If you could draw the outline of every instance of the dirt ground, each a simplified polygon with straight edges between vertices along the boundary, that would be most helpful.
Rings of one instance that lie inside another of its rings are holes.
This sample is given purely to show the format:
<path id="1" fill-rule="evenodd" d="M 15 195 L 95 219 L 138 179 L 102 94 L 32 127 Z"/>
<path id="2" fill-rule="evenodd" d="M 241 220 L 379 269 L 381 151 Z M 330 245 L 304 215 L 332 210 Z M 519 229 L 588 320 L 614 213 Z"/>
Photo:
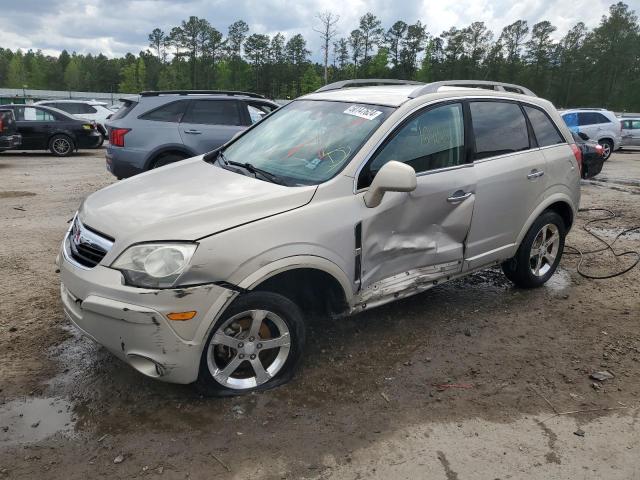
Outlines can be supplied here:
<path id="1" fill-rule="evenodd" d="M 343 320 L 312 319 L 306 361 L 293 383 L 269 392 L 228 399 L 201 399 L 191 387 L 166 384 L 145 378 L 101 348 L 74 333 L 63 316 L 54 261 L 68 221 L 84 196 L 115 181 L 105 170 L 102 149 L 60 160 L 44 154 L 0 153 L 0 478 L 64 479 L 161 477 L 175 479 L 421 478 L 438 479 L 576 478 L 640 479 L 640 266 L 621 277 L 598 281 L 584 279 L 576 273 L 577 257 L 565 255 L 559 271 L 545 287 L 530 291 L 514 289 L 496 269 L 437 287 L 420 295 Z M 595 180 L 583 184 L 582 207 L 607 207 L 620 217 L 598 225 L 598 233 L 611 241 L 622 228 L 640 224 L 640 151 L 615 153 Z M 632 261 L 631 256 L 616 260 L 608 253 L 588 257 L 582 268 L 595 274 L 615 271 Z M 598 246 L 580 227 L 599 212 L 582 212 L 567 241 L 583 250 Z M 640 249 L 639 230 L 617 241 L 617 249 Z M 589 378 L 590 372 L 608 370 L 616 377 L 599 383 Z"/>

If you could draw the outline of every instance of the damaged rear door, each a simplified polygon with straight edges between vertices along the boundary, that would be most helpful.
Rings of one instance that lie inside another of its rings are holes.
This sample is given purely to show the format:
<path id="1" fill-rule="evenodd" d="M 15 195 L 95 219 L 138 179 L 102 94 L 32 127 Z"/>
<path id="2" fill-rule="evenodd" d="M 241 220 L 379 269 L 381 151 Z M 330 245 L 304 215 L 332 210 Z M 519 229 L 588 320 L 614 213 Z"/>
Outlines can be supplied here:
<path id="1" fill-rule="evenodd" d="M 462 267 L 465 240 L 470 227 L 475 199 L 476 176 L 472 163 L 468 163 L 463 103 L 453 102 L 430 106 L 412 115 L 395 130 L 363 169 L 359 177 L 358 189 L 366 188 L 382 165 L 391 160 L 403 162 L 413 167 L 417 175 L 417 189 L 409 193 L 387 193 L 378 207 L 366 209 L 362 223 L 361 294 L 360 303 L 369 303 L 411 294 L 432 284 L 433 280 L 459 272 Z"/>

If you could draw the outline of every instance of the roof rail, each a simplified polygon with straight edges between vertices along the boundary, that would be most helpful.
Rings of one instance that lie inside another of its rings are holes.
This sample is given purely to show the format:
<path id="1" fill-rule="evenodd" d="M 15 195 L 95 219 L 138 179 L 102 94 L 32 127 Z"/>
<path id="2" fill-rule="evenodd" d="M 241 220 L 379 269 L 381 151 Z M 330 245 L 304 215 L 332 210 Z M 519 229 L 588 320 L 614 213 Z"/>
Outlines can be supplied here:
<path id="1" fill-rule="evenodd" d="M 518 85 L 508 83 L 482 80 L 447 80 L 445 81 L 441 81 L 429 83 L 415 89 L 409 96 L 411 98 L 415 98 L 426 94 L 438 92 L 439 88 L 445 86 L 469 88 L 479 88 L 516 93 L 531 96 L 537 96 L 532 91 L 525 87 Z"/>
<path id="2" fill-rule="evenodd" d="M 349 87 L 362 86 L 391 85 L 424 85 L 424 83 L 415 81 L 392 79 L 353 79 L 349 80 L 345 80 L 332 83 L 324 86 L 316 90 L 314 93 L 340 89 Z"/>
<path id="3" fill-rule="evenodd" d="M 183 95 L 213 95 L 218 94 L 218 95 L 241 96 L 246 96 L 256 98 L 265 98 L 264 96 L 256 93 L 239 91 L 225 90 L 163 90 L 159 91 L 144 91 L 140 93 L 140 97 L 148 97 L 168 94 Z"/>

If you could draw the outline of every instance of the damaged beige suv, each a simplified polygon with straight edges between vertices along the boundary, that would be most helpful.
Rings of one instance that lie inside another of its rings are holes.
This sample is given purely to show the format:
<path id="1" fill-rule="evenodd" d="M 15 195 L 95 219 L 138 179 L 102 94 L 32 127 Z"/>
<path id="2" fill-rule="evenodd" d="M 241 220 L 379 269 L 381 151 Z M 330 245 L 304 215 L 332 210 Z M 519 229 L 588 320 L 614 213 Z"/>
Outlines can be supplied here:
<path id="1" fill-rule="evenodd" d="M 478 81 L 456 81 L 427 84 L 382 80 L 351 80 L 326 86 L 278 109 L 216 151 L 122 181 L 90 195 L 81 205 L 64 240 L 59 260 L 63 309 L 78 329 L 145 375 L 170 382 L 196 383 L 203 392 L 213 395 L 231 395 L 273 387 L 290 379 L 301 359 L 305 342 L 305 318 L 316 309 L 334 316 L 358 312 L 429 289 L 435 285 L 500 263 L 508 279 L 526 289 L 544 284 L 556 270 L 579 203 L 580 152 L 552 104 L 517 85 Z"/>

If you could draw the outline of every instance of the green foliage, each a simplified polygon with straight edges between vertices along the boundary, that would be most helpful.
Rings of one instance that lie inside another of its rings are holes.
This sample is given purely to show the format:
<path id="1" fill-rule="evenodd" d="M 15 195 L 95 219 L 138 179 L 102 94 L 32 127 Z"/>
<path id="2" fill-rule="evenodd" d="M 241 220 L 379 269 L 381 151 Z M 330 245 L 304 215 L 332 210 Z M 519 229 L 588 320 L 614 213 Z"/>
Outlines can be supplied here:
<path id="1" fill-rule="evenodd" d="M 640 30 L 637 14 L 624 3 L 610 5 L 609 12 L 591 32 L 581 21 L 572 28 L 558 42 L 555 35 L 556 27 L 547 20 L 529 26 L 525 20 L 517 20 L 494 35 L 482 21 L 463 27 L 453 27 L 439 34 L 429 33 L 421 21 L 410 23 L 400 20 L 386 27 L 371 11 L 362 15 L 353 31 L 346 25 L 337 25 L 338 17 L 327 11 L 316 16 L 321 22 L 322 53 L 327 55 L 327 72 L 328 82 L 358 77 L 415 79 L 426 82 L 448 79 L 490 79 L 523 84 L 560 106 L 602 106 L 617 110 L 640 111 Z M 108 58 L 103 55 L 84 55 L 62 51 L 58 57 L 44 55 L 41 51 L 16 51 L 0 48 L 0 87 L 96 91 L 134 93 L 146 89 L 222 89 L 251 90 L 275 98 L 291 98 L 314 90 L 324 83 L 324 55 L 322 64 L 312 63 L 305 38 L 301 35 L 252 33 L 249 26 L 241 19 L 229 25 L 226 37 L 205 19 L 192 16 L 166 32 L 156 27 L 147 37 L 149 49 L 134 55 L 130 53 L 121 58 Z M 344 37 L 334 37 L 335 31 L 350 32 Z"/>

